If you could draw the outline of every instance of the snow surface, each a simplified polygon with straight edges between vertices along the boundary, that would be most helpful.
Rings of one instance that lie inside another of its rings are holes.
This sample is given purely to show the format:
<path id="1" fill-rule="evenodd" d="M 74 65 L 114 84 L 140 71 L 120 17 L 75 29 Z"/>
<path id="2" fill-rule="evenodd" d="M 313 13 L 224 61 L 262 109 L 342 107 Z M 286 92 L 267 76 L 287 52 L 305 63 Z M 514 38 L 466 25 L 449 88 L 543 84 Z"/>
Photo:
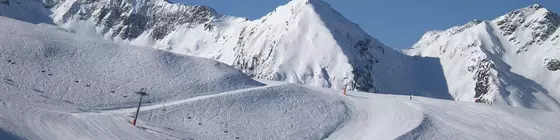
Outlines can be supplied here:
<path id="1" fill-rule="evenodd" d="M 345 139 L 559 139 L 560 126 L 559 113 L 495 105 L 477 104 L 419 97 L 349 92 L 346 97 L 337 90 L 262 80 L 258 82 L 227 65 L 207 59 L 177 55 L 167 52 L 91 39 L 42 25 L 35 25 L 7 18 L 0 17 L 0 60 L 0 73 L 2 77 L 0 90 L 0 139 L 150 139 Z M 130 125 L 137 97 L 132 92 L 146 86 L 150 95 L 146 96 L 137 127 Z"/>

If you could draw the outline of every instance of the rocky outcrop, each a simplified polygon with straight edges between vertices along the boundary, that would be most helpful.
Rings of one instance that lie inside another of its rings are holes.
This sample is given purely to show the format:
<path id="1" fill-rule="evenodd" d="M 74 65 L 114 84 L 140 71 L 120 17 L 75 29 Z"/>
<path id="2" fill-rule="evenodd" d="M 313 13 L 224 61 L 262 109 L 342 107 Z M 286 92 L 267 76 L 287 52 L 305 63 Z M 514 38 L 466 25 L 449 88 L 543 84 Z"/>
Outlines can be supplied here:
<path id="1" fill-rule="evenodd" d="M 61 18 L 55 20 L 56 23 L 61 24 L 67 23 L 73 20 L 93 20 L 96 27 L 100 28 L 100 34 L 110 34 L 110 36 L 124 40 L 128 40 L 137 38 L 143 33 L 150 32 L 150 36 L 156 40 L 162 39 L 179 26 L 187 26 L 191 27 L 211 21 L 217 14 L 215 10 L 206 6 L 193 6 L 178 4 L 172 4 L 162 0 L 133 1 L 127 0 L 98 0 L 94 1 L 88 0 L 78 0 L 74 1 L 63 1 L 52 8 L 65 11 L 67 12 L 55 13 L 55 16 L 61 16 Z M 49 2 L 44 5 L 51 5 L 55 2 Z"/>
<path id="2" fill-rule="evenodd" d="M 488 94 L 488 93 L 490 89 L 490 70 L 493 68 L 495 68 L 494 64 L 489 60 L 487 59 L 483 59 L 477 63 L 474 67 L 475 70 L 476 68 L 475 74 L 473 78 L 476 82 L 474 90 L 475 92 L 475 96 L 473 97 L 477 99 L 484 95 Z"/>
<path id="3" fill-rule="evenodd" d="M 533 5 L 528 7 L 510 12 L 508 14 L 498 18 L 493 21 L 498 27 L 502 35 L 508 37 L 508 40 L 513 42 L 517 46 L 519 46 L 516 53 L 526 52 L 531 45 L 535 44 L 542 45 L 545 40 L 549 39 L 552 35 L 558 28 L 560 24 L 560 16 L 553 12 L 549 11 L 540 5 Z"/>
<path id="4" fill-rule="evenodd" d="M 555 71 L 560 70 L 560 60 L 556 59 L 545 59 L 545 65 L 547 69 L 551 71 Z"/>

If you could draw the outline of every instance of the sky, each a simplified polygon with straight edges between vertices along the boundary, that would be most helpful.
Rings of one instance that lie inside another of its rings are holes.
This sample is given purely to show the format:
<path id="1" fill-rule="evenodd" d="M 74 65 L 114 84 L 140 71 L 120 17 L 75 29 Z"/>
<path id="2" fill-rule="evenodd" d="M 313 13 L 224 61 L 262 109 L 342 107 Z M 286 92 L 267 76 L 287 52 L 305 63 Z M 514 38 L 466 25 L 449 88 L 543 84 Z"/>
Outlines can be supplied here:
<path id="1" fill-rule="evenodd" d="M 491 20 L 514 10 L 526 7 L 533 4 L 541 4 L 546 8 L 557 13 L 560 12 L 560 0 L 325 0 L 336 10 L 338 11 L 351 21 L 356 23 L 369 34 L 388 46 L 400 49 L 409 48 L 420 39 L 425 32 L 433 30 L 444 30 L 456 26 L 463 25 L 475 19 L 486 20 Z M 207 5 L 213 8 L 220 14 L 242 17 L 246 17 L 251 20 L 258 19 L 263 16 L 272 11 L 278 6 L 286 4 L 290 0 L 172 0 L 170 1 L 191 5 Z"/>

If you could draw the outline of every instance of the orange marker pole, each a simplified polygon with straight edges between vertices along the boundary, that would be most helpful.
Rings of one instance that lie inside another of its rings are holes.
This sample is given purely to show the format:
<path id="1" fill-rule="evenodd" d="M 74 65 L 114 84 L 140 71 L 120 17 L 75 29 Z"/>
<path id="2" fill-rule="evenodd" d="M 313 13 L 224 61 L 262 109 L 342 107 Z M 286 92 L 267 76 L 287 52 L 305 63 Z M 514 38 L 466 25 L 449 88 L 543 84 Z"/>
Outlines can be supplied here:
<path id="1" fill-rule="evenodd" d="M 343 90 L 343 95 L 346 96 L 347 95 L 346 90 L 346 85 Z"/>

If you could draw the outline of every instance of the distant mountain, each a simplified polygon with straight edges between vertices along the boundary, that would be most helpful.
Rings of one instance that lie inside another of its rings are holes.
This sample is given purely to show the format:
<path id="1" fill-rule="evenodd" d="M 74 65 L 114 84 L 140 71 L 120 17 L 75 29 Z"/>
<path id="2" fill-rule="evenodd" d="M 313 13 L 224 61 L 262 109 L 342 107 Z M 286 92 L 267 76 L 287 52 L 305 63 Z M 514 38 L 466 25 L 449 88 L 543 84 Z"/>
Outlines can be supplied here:
<path id="1" fill-rule="evenodd" d="M 560 19 L 559 15 L 539 5 L 531 5 L 531 6 L 510 12 L 491 21 L 474 20 L 462 26 L 454 27 L 445 31 L 434 31 L 426 33 L 412 48 L 403 52 L 412 55 L 440 58 L 449 87 L 449 91 L 456 99 L 472 101 L 474 97 L 486 102 L 497 102 L 514 106 L 520 106 L 530 108 L 560 111 L 558 100 L 560 96 L 560 74 L 558 70 L 560 55 L 560 33 L 559 29 Z"/>

